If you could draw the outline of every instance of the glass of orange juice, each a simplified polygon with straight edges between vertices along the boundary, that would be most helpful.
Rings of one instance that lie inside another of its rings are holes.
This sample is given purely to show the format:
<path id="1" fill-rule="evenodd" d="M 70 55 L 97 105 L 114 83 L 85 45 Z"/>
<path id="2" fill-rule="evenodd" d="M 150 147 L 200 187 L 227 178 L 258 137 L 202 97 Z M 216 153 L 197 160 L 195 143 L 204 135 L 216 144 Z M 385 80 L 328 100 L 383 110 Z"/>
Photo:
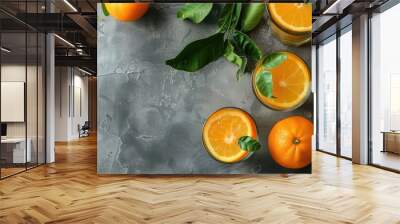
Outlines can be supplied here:
<path id="1" fill-rule="evenodd" d="M 232 107 L 224 107 L 212 113 L 207 119 L 203 127 L 202 140 L 205 149 L 211 157 L 220 162 L 227 163 L 236 163 L 244 160 L 250 157 L 253 153 L 241 149 L 238 143 L 240 137 L 245 136 L 249 136 L 257 140 L 257 129 L 253 118 L 245 111 L 241 109 Z"/>
<path id="2" fill-rule="evenodd" d="M 312 28 L 312 4 L 306 3 L 267 3 L 267 7 L 269 14 L 269 24 L 272 30 L 273 34 L 279 38 L 284 44 L 295 46 L 299 46 L 305 44 L 311 40 Z"/>
<path id="3" fill-rule="evenodd" d="M 307 99 L 310 93 L 311 85 L 311 76 L 307 65 L 301 58 L 294 54 L 289 52 L 277 52 L 281 54 L 286 54 L 287 58 L 282 63 L 271 69 L 267 69 L 263 64 L 265 57 L 257 64 L 252 74 L 252 84 L 254 93 L 259 101 L 266 106 L 274 110 L 283 111 L 290 111 L 295 109 L 302 105 Z M 265 71 L 271 73 L 272 77 L 272 97 L 264 96 L 257 86 L 257 76 L 261 75 Z"/>

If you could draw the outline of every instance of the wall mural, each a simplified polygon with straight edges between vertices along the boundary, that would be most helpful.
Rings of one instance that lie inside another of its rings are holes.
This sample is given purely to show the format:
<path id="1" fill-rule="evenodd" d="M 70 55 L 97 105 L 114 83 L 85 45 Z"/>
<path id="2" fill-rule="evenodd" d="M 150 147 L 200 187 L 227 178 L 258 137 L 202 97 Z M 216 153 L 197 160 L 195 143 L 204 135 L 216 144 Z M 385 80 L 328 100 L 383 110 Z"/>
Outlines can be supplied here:
<path id="1" fill-rule="evenodd" d="M 98 174 L 244 174 L 267 173 L 311 173 L 311 149 L 313 130 L 313 98 L 311 92 L 311 49 L 312 5 L 307 3 L 253 3 L 249 4 L 235 3 L 219 4 L 211 3 L 164 4 L 148 3 L 99 3 L 98 24 Z"/>

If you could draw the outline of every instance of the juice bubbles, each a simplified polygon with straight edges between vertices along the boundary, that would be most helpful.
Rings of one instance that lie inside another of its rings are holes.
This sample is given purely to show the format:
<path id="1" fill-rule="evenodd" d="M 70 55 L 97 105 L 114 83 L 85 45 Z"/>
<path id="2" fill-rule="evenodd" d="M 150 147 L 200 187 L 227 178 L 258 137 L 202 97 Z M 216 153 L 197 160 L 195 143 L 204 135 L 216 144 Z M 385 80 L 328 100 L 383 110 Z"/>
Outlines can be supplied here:
<path id="1" fill-rule="evenodd" d="M 312 26 L 312 5 L 307 3 L 268 3 L 267 7 L 269 14 L 270 19 L 269 24 L 272 30 L 273 34 L 279 38 L 284 44 L 295 46 L 299 46 L 308 42 L 311 40 Z"/>

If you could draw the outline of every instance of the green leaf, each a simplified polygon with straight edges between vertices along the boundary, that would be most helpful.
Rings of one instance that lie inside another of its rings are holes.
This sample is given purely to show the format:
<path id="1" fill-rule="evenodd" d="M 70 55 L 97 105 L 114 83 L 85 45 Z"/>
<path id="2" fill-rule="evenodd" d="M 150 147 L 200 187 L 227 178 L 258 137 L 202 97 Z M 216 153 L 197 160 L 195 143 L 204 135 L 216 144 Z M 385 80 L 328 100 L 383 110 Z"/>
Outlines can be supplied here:
<path id="1" fill-rule="evenodd" d="M 249 3 L 251 4 L 247 4 L 243 11 L 243 14 L 241 20 L 241 30 L 244 32 L 248 32 L 252 30 L 258 25 L 262 18 L 265 10 L 265 3 Z"/>
<path id="2" fill-rule="evenodd" d="M 273 98 L 272 89 L 273 85 L 272 78 L 272 74 L 268 71 L 262 71 L 260 74 L 256 75 L 256 86 L 260 93 L 264 96 L 271 98 Z"/>
<path id="3" fill-rule="evenodd" d="M 267 69 L 271 69 L 280 65 L 281 64 L 286 60 L 287 60 L 287 54 L 284 52 L 275 52 L 270 54 L 264 59 L 263 64 L 263 66 Z"/>
<path id="4" fill-rule="evenodd" d="M 231 28 L 232 30 L 236 28 L 240 18 L 241 14 L 242 7 L 242 3 L 234 3 L 234 8 L 231 21 Z"/>
<path id="5" fill-rule="evenodd" d="M 239 81 L 241 77 L 245 74 L 245 70 L 247 65 L 247 61 L 248 61 L 246 57 L 242 56 L 241 55 L 242 61 L 243 61 L 236 74 L 236 79 Z"/>
<path id="6" fill-rule="evenodd" d="M 250 37 L 243 33 L 239 31 L 235 31 L 233 35 L 233 39 L 236 46 L 240 49 L 247 55 L 251 57 L 253 60 L 257 61 L 261 59 L 262 57 L 262 53 L 258 46 L 257 45 Z"/>
<path id="7" fill-rule="evenodd" d="M 103 3 L 101 3 L 102 7 L 102 10 L 105 16 L 109 16 L 109 13 L 107 9 L 105 4 Z"/>
<path id="8" fill-rule="evenodd" d="M 217 33 L 207 38 L 198 40 L 193 42 L 189 44 L 174 58 L 166 61 L 166 64 L 178 70 L 182 70 L 190 72 L 194 72 L 202 68 L 208 64 L 216 60 L 220 57 L 224 55 L 225 49 L 226 44 L 224 40 L 224 33 Z"/>
<path id="9" fill-rule="evenodd" d="M 218 26 L 220 31 L 223 32 L 227 30 L 230 25 L 231 18 L 232 16 L 233 8 L 233 4 L 226 4 L 223 9 L 221 14 L 218 20 Z"/>
<path id="10" fill-rule="evenodd" d="M 241 149 L 250 152 L 254 152 L 260 149 L 261 148 L 261 144 L 256 140 L 249 136 L 243 136 L 239 138 L 238 143 Z"/>
<path id="11" fill-rule="evenodd" d="M 242 3 L 226 3 L 224 7 L 218 21 L 219 32 L 227 32 L 229 33 L 236 28 L 237 25 L 240 17 L 242 7 Z"/>
<path id="12" fill-rule="evenodd" d="M 234 48 L 232 44 L 228 40 L 227 46 L 226 46 L 224 55 L 225 59 L 239 67 L 236 74 L 236 79 L 239 80 L 244 74 L 247 63 L 247 58 L 243 56 L 240 56 L 234 52 Z"/>
<path id="13" fill-rule="evenodd" d="M 188 19 L 195 23 L 199 23 L 203 21 L 211 11 L 213 6 L 213 3 L 186 3 L 177 13 L 177 17 L 183 20 Z"/>

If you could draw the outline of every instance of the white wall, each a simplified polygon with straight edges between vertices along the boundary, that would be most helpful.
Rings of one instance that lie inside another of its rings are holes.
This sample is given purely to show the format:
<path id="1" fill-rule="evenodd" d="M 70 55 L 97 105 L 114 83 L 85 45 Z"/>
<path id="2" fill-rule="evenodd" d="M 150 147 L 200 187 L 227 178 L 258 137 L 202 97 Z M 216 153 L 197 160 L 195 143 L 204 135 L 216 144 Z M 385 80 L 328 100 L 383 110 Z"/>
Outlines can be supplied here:
<path id="1" fill-rule="evenodd" d="M 69 68 L 65 67 L 56 67 L 55 70 L 55 141 L 68 141 L 68 121 L 69 113 L 68 109 L 69 105 L 69 98 L 68 94 L 69 90 L 68 90 L 70 82 L 69 72 Z"/>
<path id="2" fill-rule="evenodd" d="M 88 121 L 88 77 L 86 76 L 82 76 L 82 73 L 79 73 L 79 75 L 75 75 L 74 78 L 74 92 L 75 96 L 73 96 L 75 101 L 74 103 L 74 107 L 72 110 L 73 114 L 73 118 L 71 121 L 72 130 L 71 131 L 71 135 L 75 138 L 77 138 L 79 134 L 77 128 L 78 124 L 83 125 L 85 121 Z M 80 99 L 78 97 L 80 94 Z M 80 100 L 80 104 L 78 101 Z M 74 112 L 73 110 L 75 110 L 75 114 Z M 80 93 L 77 92 L 80 91 Z"/>
<path id="3" fill-rule="evenodd" d="M 1 122 L 25 122 L 24 114 L 25 110 L 24 111 L 25 105 L 25 82 L 6 82 L 2 81 L 1 84 Z M 36 104 L 35 106 L 34 108 L 36 108 Z"/>
<path id="4" fill-rule="evenodd" d="M 83 125 L 88 119 L 88 78 L 81 72 L 75 68 L 69 67 L 56 67 L 55 98 L 55 141 L 67 141 L 79 138 L 78 128 L 78 124 Z"/>

